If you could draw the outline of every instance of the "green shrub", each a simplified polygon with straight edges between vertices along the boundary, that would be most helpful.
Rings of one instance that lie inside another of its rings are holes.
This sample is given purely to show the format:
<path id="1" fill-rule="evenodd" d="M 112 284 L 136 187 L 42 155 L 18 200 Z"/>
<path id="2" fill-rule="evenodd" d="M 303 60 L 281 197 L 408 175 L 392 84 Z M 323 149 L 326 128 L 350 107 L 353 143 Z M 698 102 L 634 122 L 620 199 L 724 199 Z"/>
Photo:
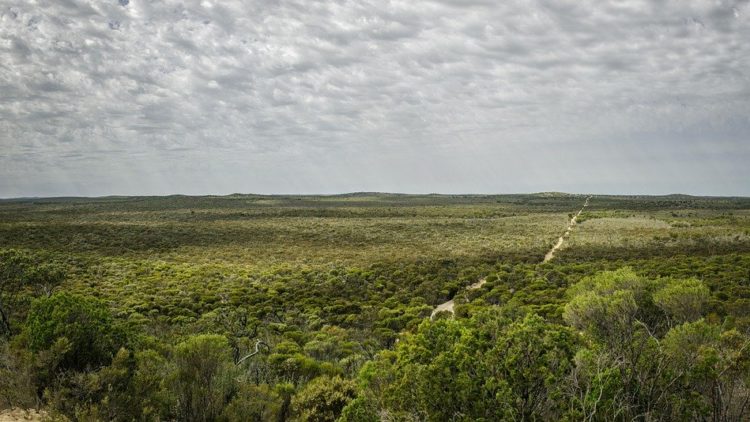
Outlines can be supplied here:
<path id="1" fill-rule="evenodd" d="M 31 307 L 26 324 L 29 346 L 32 351 L 37 352 L 48 349 L 61 338 L 67 339 L 71 345 L 61 358 L 59 368 L 64 369 L 85 370 L 109 364 L 114 354 L 125 342 L 125 336 L 122 330 L 115 326 L 108 308 L 101 302 L 95 299 L 66 293 L 60 293 L 46 297 L 35 300 Z"/>
<path id="2" fill-rule="evenodd" d="M 229 422 L 262 421 L 276 421 L 280 419 L 282 413 L 283 399 L 280 395 L 269 386 L 265 385 L 245 385 L 241 386 L 238 392 L 224 410 L 222 418 Z"/>
<path id="3" fill-rule="evenodd" d="M 354 382 L 337 376 L 335 377 L 321 376 L 311 381 L 298 393 L 294 397 L 292 401 L 292 407 L 295 414 L 299 420 L 313 422 L 332 422 L 337 420 L 343 410 L 350 401 L 354 399 L 356 394 Z"/>
<path id="4" fill-rule="evenodd" d="M 236 372 L 228 342 L 224 336 L 214 335 L 196 335 L 189 338 L 176 346 L 174 356 L 176 371 L 173 386 L 177 401 L 179 419 L 187 421 L 211 421 L 219 417 L 230 398 L 234 388 L 234 377 Z"/>

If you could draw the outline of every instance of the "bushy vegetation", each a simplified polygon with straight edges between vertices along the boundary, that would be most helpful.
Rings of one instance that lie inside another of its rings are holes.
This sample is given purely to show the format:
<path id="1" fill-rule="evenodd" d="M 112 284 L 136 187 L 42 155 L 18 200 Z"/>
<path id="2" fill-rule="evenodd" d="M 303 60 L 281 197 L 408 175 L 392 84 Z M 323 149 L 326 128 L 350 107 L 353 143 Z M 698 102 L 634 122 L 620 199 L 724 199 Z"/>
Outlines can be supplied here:
<path id="1" fill-rule="evenodd" d="M 401 420 L 742 420 L 750 416 L 750 201 L 744 198 L 644 197 L 594 197 L 555 259 L 541 265 L 542 258 L 583 203 L 584 196 L 557 194 L 490 196 L 467 196 L 353 194 L 329 197 L 255 196 L 12 200 L 0 203 L 0 407 L 44 407 L 53 418 L 75 420 L 270 420 L 352 421 Z M 455 314 L 428 318 L 436 305 L 451 298 L 456 303 Z M 479 290 L 465 290 L 482 277 L 487 281 Z"/>
<path id="2" fill-rule="evenodd" d="M 603 272 L 583 280 L 569 289 L 570 300 L 564 308 L 564 324 L 549 322 L 533 313 L 510 306 L 483 309 L 471 318 L 422 323 L 415 334 L 406 336 L 394 351 L 383 351 L 360 371 L 361 391 L 352 411 L 390 420 L 602 420 L 741 420 L 747 417 L 750 389 L 750 337 L 735 330 L 706 322 L 703 316 L 709 290 L 696 280 L 647 280 L 626 267 L 615 272 Z"/>

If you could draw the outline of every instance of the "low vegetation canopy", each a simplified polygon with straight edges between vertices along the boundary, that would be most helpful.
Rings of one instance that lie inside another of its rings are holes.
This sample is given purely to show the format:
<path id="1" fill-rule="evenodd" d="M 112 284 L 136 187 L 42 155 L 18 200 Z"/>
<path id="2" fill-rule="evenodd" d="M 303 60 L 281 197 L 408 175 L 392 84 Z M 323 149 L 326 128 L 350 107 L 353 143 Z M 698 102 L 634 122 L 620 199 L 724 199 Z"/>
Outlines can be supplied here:
<path id="1" fill-rule="evenodd" d="M 365 193 L 333 196 L 126 197 L 0 200 L 0 408 L 43 408 L 51 418 L 62 420 L 306 421 L 689 420 L 738 421 L 750 419 L 750 198 L 593 196 L 551 261 L 541 262 L 585 202 L 586 196 L 551 193 L 530 195 L 400 195 Z M 431 311 L 447 300 L 454 300 L 454 313 Z M 480 288 L 466 289 L 484 278 Z"/>

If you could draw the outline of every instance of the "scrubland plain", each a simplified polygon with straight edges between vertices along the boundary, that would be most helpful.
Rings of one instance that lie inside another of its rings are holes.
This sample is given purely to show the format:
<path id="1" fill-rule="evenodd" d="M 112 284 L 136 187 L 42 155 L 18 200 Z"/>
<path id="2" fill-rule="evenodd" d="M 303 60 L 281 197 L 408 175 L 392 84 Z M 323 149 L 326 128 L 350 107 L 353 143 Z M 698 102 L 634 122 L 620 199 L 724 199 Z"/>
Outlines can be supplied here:
<path id="1" fill-rule="evenodd" d="M 750 198 L 593 196 L 552 261 L 541 263 L 588 195 L 404 195 L 363 193 L 333 196 L 114 197 L 0 200 L 0 305 L 5 315 L 0 340 L 0 407 L 43 408 L 52 416 L 74 420 L 339 420 L 664 419 L 740 420 L 748 416 L 750 352 Z M 429 319 L 435 306 L 453 298 L 456 312 Z M 486 283 L 474 290 L 465 289 L 484 277 Z"/>

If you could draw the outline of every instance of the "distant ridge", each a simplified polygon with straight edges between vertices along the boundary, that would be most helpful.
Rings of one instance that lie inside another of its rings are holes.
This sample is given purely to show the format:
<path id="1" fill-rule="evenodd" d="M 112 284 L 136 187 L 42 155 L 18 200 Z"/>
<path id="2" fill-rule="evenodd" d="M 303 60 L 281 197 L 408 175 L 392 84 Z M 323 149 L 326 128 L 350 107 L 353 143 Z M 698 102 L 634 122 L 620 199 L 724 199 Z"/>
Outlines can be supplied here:
<path id="1" fill-rule="evenodd" d="M 750 198 L 745 196 L 738 196 L 694 195 L 678 193 L 659 195 L 644 194 L 574 193 L 551 191 L 528 193 L 441 193 L 434 192 L 424 193 L 383 192 L 373 191 L 360 191 L 356 192 L 334 193 L 279 193 L 269 194 L 249 193 L 211 194 L 193 195 L 185 194 L 145 195 L 113 195 L 91 196 L 56 196 L 51 197 L 35 196 L 0 198 L 0 202 L 69 202 L 97 200 L 102 201 L 127 201 L 163 198 L 214 198 L 237 199 L 264 198 L 347 198 L 390 197 L 395 198 L 416 197 L 487 198 L 516 196 L 517 197 L 555 198 L 574 197 L 583 197 L 592 195 L 602 198 L 645 198 L 677 200 L 687 200 L 699 198 Z"/>
<path id="2" fill-rule="evenodd" d="M 543 197 L 559 197 L 572 196 L 576 196 L 585 195 L 583 194 L 574 194 L 562 192 L 550 191 L 552 192 L 541 192 L 532 194 L 530 195 L 535 195 Z"/>

